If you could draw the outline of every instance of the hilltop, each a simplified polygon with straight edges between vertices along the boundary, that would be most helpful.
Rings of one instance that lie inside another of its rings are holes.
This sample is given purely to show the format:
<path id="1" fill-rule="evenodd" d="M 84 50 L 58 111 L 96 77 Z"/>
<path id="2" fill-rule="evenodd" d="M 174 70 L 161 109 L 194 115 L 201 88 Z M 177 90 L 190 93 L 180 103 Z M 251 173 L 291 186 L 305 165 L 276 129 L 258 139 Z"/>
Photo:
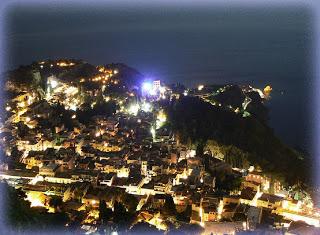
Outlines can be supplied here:
<path id="1" fill-rule="evenodd" d="M 224 156 L 224 160 L 234 167 L 244 168 L 253 165 L 291 185 L 300 182 L 308 182 L 308 160 L 301 154 L 282 143 L 280 139 L 275 136 L 272 129 L 268 125 L 268 112 L 263 99 L 254 89 L 235 85 L 222 86 L 212 85 L 209 89 L 218 91 L 206 96 L 199 96 L 191 92 L 187 97 L 182 94 L 183 89 L 180 90 L 180 98 L 169 101 L 160 102 L 168 114 L 168 121 L 177 139 L 182 143 L 194 146 L 198 151 L 198 155 L 209 151 L 214 155 L 216 149 Z M 111 71 L 117 72 L 113 81 L 105 92 L 120 94 L 139 89 L 144 78 L 142 74 L 135 69 L 121 63 L 114 63 L 96 66 L 84 61 L 64 59 L 65 60 L 51 60 L 35 62 L 30 65 L 20 67 L 15 70 L 8 72 L 6 86 L 9 91 L 14 92 L 43 88 L 47 77 L 53 75 L 59 79 L 77 85 L 81 84 L 87 88 L 100 86 L 102 84 L 92 82 L 100 79 Z M 212 105 L 216 103 L 220 105 Z"/>

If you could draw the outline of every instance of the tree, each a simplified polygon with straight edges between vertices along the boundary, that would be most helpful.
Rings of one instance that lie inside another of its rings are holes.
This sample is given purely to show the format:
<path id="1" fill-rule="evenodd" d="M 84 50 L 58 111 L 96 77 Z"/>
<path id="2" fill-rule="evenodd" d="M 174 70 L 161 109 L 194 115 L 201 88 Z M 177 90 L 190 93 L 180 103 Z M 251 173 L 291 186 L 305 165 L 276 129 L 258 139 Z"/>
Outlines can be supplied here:
<path id="1" fill-rule="evenodd" d="M 77 232 L 77 229 L 78 231 L 80 227 L 83 220 L 85 219 L 86 215 L 85 211 L 73 211 L 73 218 L 72 216 L 70 223 L 69 221 L 69 226 L 68 226 L 70 231 L 74 232 L 73 233 Z M 80 231 L 79 232 L 80 234 Z"/>
<path id="2" fill-rule="evenodd" d="M 54 126 L 61 124 L 63 124 L 67 130 L 73 130 L 74 126 L 74 124 L 72 118 L 72 113 L 70 110 L 66 110 L 63 105 L 62 105 L 59 103 L 53 107 L 54 110 L 53 115 L 50 120 L 53 127 Z"/>
<path id="3" fill-rule="evenodd" d="M 164 205 L 161 211 L 164 215 L 171 216 L 176 216 L 177 212 L 176 209 L 172 196 L 168 195 L 167 194 Z"/>
<path id="4" fill-rule="evenodd" d="M 50 198 L 49 205 L 50 206 L 54 208 L 56 209 L 54 210 L 60 210 L 62 205 L 63 205 L 63 202 L 61 197 L 57 196 L 53 196 Z"/>
<path id="5" fill-rule="evenodd" d="M 176 215 L 177 220 L 182 221 L 188 223 L 190 222 L 190 219 L 192 211 L 192 207 L 189 203 L 189 205 L 187 205 L 186 209 L 183 211 L 179 213 L 177 213 L 177 217 Z"/>
<path id="6" fill-rule="evenodd" d="M 99 219 L 101 222 L 101 224 L 105 225 L 112 217 L 112 210 L 106 207 L 106 202 L 104 200 L 100 200 L 99 207 Z"/>
<path id="7" fill-rule="evenodd" d="M 121 203 L 117 201 L 116 201 L 114 205 L 114 213 L 113 220 L 115 223 L 119 223 L 123 221 L 124 219 L 125 221 L 125 217 L 127 213 L 125 206 Z"/>
<path id="8" fill-rule="evenodd" d="M 129 212 L 135 212 L 136 210 L 137 204 L 138 206 L 138 201 L 136 197 L 131 194 L 125 193 L 123 193 L 121 197 L 121 201 Z"/>
<path id="9" fill-rule="evenodd" d="M 216 188 L 217 190 L 221 190 L 229 193 L 230 192 L 236 190 L 238 190 L 240 187 L 242 182 L 242 178 L 240 177 L 238 177 L 232 174 L 223 174 L 217 177 L 216 178 Z"/>
<path id="10" fill-rule="evenodd" d="M 152 234 L 152 235 L 157 234 L 164 234 L 163 232 L 159 231 L 156 227 L 149 224 L 145 222 L 140 222 L 136 224 L 130 229 L 129 234 L 136 234 L 138 235 L 143 234 L 147 235 Z"/>
<path id="11" fill-rule="evenodd" d="M 17 135 L 21 138 L 23 138 L 29 134 L 29 127 L 22 122 L 18 122 L 17 125 Z"/>
<path id="12" fill-rule="evenodd" d="M 281 142 L 274 134 L 273 130 L 257 117 L 253 116 L 245 118 L 223 107 L 215 106 L 208 102 L 203 101 L 201 98 L 188 96 L 184 96 L 179 99 L 171 102 L 165 109 L 168 114 L 168 120 L 171 124 L 175 134 L 183 144 L 187 144 L 189 139 L 192 145 L 196 145 L 200 153 L 203 145 L 209 140 L 213 140 L 221 146 L 225 146 L 225 150 L 227 154 L 227 161 L 233 165 L 245 167 L 249 165 L 261 166 L 264 172 L 273 176 L 280 180 L 283 178 L 286 183 L 293 184 L 298 182 L 302 182 L 310 184 L 310 173 L 303 169 L 308 169 L 309 165 L 305 158 Z M 235 100 L 240 97 L 231 95 L 230 99 Z M 229 97 L 224 98 L 229 99 Z"/>
<path id="13" fill-rule="evenodd" d="M 134 214 L 127 211 L 124 205 L 120 202 L 116 201 L 114 205 L 113 222 L 117 224 L 120 231 L 122 230 L 123 231 L 127 230 L 130 226 L 131 224 L 134 219 Z"/>
<path id="14" fill-rule="evenodd" d="M 30 202 L 25 200 L 26 195 L 23 191 L 15 189 L 9 186 L 5 183 L 0 183 L 1 198 L 1 202 L 5 202 L 4 211 L 2 219 L 8 229 L 15 233 L 22 233 L 26 231 L 38 232 L 43 233 L 54 229 L 63 232 L 65 229 L 64 225 L 68 222 L 68 217 L 66 213 L 47 213 L 45 209 L 30 208 Z"/>
<path id="15" fill-rule="evenodd" d="M 17 147 L 18 146 L 13 146 L 11 152 L 11 159 L 12 157 L 15 161 L 19 161 L 21 156 L 23 155 L 23 152 L 19 151 Z"/>
<path id="16" fill-rule="evenodd" d="M 81 109 L 78 109 L 76 113 L 79 121 L 80 122 L 84 124 L 85 124 L 89 123 L 90 119 L 94 116 L 96 115 L 100 115 L 109 116 L 115 113 L 117 109 L 117 106 L 115 102 L 111 101 L 107 102 L 103 100 L 99 100 L 93 108 L 91 106 L 89 103 L 86 103 L 82 105 Z"/>

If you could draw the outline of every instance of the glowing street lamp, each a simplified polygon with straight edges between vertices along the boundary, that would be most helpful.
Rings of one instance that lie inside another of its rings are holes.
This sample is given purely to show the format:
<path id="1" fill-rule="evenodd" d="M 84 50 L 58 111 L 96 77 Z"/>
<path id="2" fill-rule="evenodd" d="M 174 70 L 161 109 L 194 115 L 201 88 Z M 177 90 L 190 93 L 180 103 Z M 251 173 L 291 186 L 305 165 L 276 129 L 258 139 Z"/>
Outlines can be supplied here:
<path id="1" fill-rule="evenodd" d="M 56 80 L 51 80 L 50 83 L 51 87 L 53 88 L 57 87 L 58 83 Z"/>
<path id="2" fill-rule="evenodd" d="M 156 132 L 155 128 L 153 127 L 152 126 L 150 131 L 152 135 L 153 141 L 155 140 Z"/>
<path id="3" fill-rule="evenodd" d="M 166 120 L 166 116 L 164 112 L 162 111 L 160 111 L 157 117 L 160 122 L 165 122 Z"/>
<path id="4" fill-rule="evenodd" d="M 74 104 L 70 104 L 69 109 L 75 111 L 77 110 L 77 106 Z"/>
<path id="5" fill-rule="evenodd" d="M 138 104 L 133 104 L 129 107 L 128 111 L 129 113 L 136 116 L 138 112 L 140 107 L 139 106 Z"/>

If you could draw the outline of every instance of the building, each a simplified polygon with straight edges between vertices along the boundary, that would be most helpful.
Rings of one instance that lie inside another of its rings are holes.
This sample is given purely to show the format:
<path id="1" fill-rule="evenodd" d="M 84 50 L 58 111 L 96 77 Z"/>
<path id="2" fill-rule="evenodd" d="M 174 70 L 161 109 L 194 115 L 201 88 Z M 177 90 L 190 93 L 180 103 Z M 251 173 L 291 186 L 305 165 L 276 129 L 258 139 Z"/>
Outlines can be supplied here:
<path id="1" fill-rule="evenodd" d="M 157 80 L 153 81 L 153 88 L 154 90 L 158 90 L 159 89 L 161 85 L 160 80 Z"/>
<path id="2" fill-rule="evenodd" d="M 61 166 L 53 163 L 50 163 L 50 164 L 43 166 L 39 169 L 39 173 L 41 176 L 45 176 L 54 177 L 60 167 Z"/>

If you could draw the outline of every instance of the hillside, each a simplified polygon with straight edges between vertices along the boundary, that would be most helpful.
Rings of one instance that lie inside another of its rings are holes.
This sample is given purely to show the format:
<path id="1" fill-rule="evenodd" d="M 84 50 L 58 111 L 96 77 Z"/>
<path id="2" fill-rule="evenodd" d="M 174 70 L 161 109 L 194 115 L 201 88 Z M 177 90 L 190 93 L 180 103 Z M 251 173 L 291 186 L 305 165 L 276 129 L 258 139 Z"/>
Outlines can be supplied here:
<path id="1" fill-rule="evenodd" d="M 243 118 L 239 115 L 209 104 L 196 97 L 184 97 L 170 103 L 168 107 L 169 120 L 177 136 L 181 142 L 195 144 L 199 152 L 212 143 L 217 143 L 223 148 L 227 148 L 234 147 L 236 153 L 229 157 L 235 158 L 239 157 L 244 158 L 239 163 L 247 161 L 251 164 L 261 167 L 264 171 L 290 184 L 300 182 L 307 182 L 308 175 L 307 172 L 307 162 L 302 156 L 292 149 L 283 144 L 274 134 L 271 128 L 254 117 Z M 233 162 L 239 162 L 239 159 L 234 159 Z"/>
<path id="2" fill-rule="evenodd" d="M 212 93 L 208 100 L 216 101 L 222 104 L 222 107 L 214 106 L 208 102 L 194 96 L 183 96 L 179 99 L 170 101 L 164 105 L 167 110 L 169 122 L 173 129 L 177 138 L 183 143 L 196 146 L 200 153 L 208 149 L 220 148 L 224 155 L 227 162 L 236 167 L 242 167 L 252 164 L 263 169 L 264 172 L 271 174 L 287 183 L 292 184 L 299 182 L 308 182 L 308 161 L 301 154 L 285 145 L 274 135 L 273 131 L 267 124 L 268 111 L 258 93 L 253 91 L 244 92 L 239 86 L 233 85 L 228 85 L 226 89 L 220 93 Z M 67 80 L 75 83 L 79 82 L 82 78 L 86 78 L 88 84 L 92 86 L 91 78 L 102 73 L 99 69 L 99 66 L 95 66 L 80 60 L 67 60 L 67 63 L 72 63 L 72 66 L 52 66 L 52 64 L 58 64 L 59 61 L 36 62 L 27 66 L 22 66 L 15 70 L 8 73 L 8 82 L 15 84 L 16 90 L 30 89 L 34 89 L 42 84 L 47 76 L 54 75 L 63 80 Z M 117 83 L 112 84 L 106 89 L 106 93 L 115 93 L 122 94 L 127 91 L 127 87 L 131 89 L 140 87 L 143 80 L 143 75 L 136 70 L 124 64 L 117 63 L 103 65 L 105 70 L 118 71 L 115 76 Z M 246 118 L 223 107 L 231 106 L 235 108 L 243 106 L 245 99 L 251 100 L 245 110 L 253 114 Z M 42 82 L 36 81 L 36 73 L 40 74 Z"/>

